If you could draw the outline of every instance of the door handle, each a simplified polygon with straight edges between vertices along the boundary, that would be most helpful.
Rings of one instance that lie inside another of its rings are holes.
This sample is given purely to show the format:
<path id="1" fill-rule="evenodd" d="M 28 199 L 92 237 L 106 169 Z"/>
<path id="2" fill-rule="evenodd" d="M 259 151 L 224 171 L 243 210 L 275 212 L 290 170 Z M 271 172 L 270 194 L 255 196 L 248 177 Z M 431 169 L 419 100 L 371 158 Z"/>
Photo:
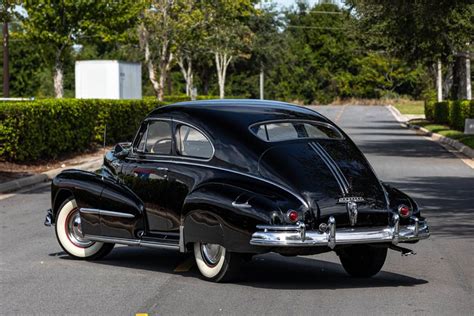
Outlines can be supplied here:
<path id="1" fill-rule="evenodd" d="M 156 170 L 161 171 L 168 171 L 168 168 L 164 167 L 157 167 Z"/>

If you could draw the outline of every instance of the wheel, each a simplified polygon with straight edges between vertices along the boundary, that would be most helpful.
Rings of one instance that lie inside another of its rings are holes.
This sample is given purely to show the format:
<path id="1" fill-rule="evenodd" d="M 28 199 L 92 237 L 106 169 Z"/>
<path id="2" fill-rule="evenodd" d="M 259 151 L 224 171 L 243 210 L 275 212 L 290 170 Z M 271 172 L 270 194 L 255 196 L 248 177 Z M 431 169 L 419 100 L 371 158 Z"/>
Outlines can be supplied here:
<path id="1" fill-rule="evenodd" d="M 239 268 L 243 258 L 238 254 L 227 251 L 223 246 L 217 244 L 213 244 L 196 242 L 194 245 L 194 253 L 197 266 L 203 277 L 207 280 L 215 282 L 228 282 L 235 278 L 239 271 Z"/>
<path id="2" fill-rule="evenodd" d="M 65 252 L 73 258 L 93 260 L 101 258 L 108 254 L 113 249 L 114 244 L 91 241 L 83 237 L 82 233 L 80 216 L 78 207 L 74 199 L 64 201 L 60 208 L 56 217 L 56 226 L 55 224 L 56 235 L 59 243 Z"/>
<path id="3" fill-rule="evenodd" d="M 365 278 L 370 277 L 378 273 L 381 269 L 385 261 L 387 253 L 387 248 L 381 247 L 376 247 L 365 245 L 354 245 L 340 250 L 338 254 L 342 265 L 347 273 L 354 277 L 360 277 Z"/>

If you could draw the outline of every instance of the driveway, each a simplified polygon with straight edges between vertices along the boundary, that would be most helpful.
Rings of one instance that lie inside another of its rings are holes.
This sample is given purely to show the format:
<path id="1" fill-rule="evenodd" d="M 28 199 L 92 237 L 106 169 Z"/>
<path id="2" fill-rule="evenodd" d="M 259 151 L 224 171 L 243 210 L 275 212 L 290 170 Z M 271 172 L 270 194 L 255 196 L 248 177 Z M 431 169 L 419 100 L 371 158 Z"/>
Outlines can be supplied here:
<path id="1" fill-rule="evenodd" d="M 415 312 L 425 314 L 473 314 L 474 249 L 474 171 L 455 156 L 437 144 L 401 127 L 386 108 L 377 106 L 329 106 L 316 108 L 323 114 L 336 121 L 355 141 L 367 156 L 379 177 L 412 195 L 419 203 L 432 228 L 432 238 L 409 247 L 417 251 L 417 256 L 401 257 L 399 253 L 390 251 L 382 272 L 370 279 L 354 279 L 347 276 L 334 253 L 315 256 L 286 258 L 275 254 L 257 256 L 242 269 L 242 281 L 231 284 L 214 284 L 201 280 L 190 258 L 173 252 L 125 247 L 116 247 L 112 253 L 101 261 L 93 262 L 71 260 L 57 244 L 53 230 L 43 226 L 44 210 L 50 207 L 49 186 L 42 185 L 29 192 L 18 194 L 0 201 L 0 314 L 63 314 L 132 315 L 141 312 L 164 315 L 213 314 L 376 314 L 406 314 Z"/>

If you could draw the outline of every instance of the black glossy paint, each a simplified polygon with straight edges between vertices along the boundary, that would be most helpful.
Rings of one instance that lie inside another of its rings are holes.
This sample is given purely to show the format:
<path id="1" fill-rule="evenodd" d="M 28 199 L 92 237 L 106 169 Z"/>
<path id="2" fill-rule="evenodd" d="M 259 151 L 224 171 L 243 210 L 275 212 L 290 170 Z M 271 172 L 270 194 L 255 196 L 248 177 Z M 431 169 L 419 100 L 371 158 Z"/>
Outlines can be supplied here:
<path id="1" fill-rule="evenodd" d="M 106 154 L 103 167 L 98 175 L 79 171 L 65 171 L 54 179 L 52 187 L 53 212 L 57 212 L 60 203 L 68 196 L 73 196 L 80 207 L 97 208 L 136 215 L 134 219 L 107 217 L 82 216 L 84 231 L 88 234 L 134 239 L 139 238 L 177 239 L 180 225 L 184 227 L 184 242 L 187 246 L 197 241 L 223 244 L 229 251 L 246 252 L 258 252 L 271 250 L 249 245 L 249 241 L 258 224 L 290 224 L 286 217 L 287 210 L 293 209 L 299 212 L 301 220 L 310 228 L 316 228 L 330 216 L 334 216 L 338 226 L 350 225 L 345 204 L 339 204 L 338 199 L 345 196 L 363 197 L 366 201 L 359 204 L 358 226 L 386 225 L 391 214 L 395 212 L 400 203 L 409 203 L 415 213 L 419 212 L 414 201 L 398 190 L 381 185 L 364 156 L 344 132 L 337 128 L 345 138 L 341 140 L 302 139 L 270 143 L 259 139 L 248 129 L 251 124 L 265 121 L 296 119 L 318 121 L 336 126 L 323 116 L 311 110 L 279 102 L 247 100 L 214 100 L 182 103 L 155 109 L 144 121 L 138 131 L 143 131 L 149 122 L 155 120 L 168 120 L 174 136 L 178 124 L 188 124 L 202 131 L 213 144 L 215 152 L 211 160 L 183 157 L 177 154 L 175 138 L 171 155 L 157 155 L 149 153 L 141 153 L 136 150 L 140 132 L 132 144 L 122 145 L 129 151 L 128 155 L 118 158 L 111 152 Z M 334 161 L 348 182 L 348 192 L 343 191 L 328 166 L 317 152 L 309 145 L 315 141 Z M 301 253 L 327 251 L 319 250 L 301 249 Z"/>

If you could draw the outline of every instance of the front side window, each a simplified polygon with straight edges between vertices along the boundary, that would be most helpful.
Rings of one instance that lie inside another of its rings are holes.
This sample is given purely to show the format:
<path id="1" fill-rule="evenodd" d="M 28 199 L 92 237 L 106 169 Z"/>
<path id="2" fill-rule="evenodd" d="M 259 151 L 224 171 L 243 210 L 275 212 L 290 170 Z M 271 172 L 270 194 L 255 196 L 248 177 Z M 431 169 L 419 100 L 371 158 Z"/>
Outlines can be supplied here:
<path id="1" fill-rule="evenodd" d="M 166 121 L 150 121 L 142 135 L 139 143 L 137 149 L 142 152 L 147 153 L 168 155 L 171 154 L 172 147 L 172 143 L 171 124 Z"/>
<path id="2" fill-rule="evenodd" d="M 176 131 L 177 146 L 178 154 L 182 156 L 186 156 L 191 157 L 208 159 L 212 157 L 213 153 L 213 149 L 212 145 L 208 139 L 201 132 L 196 129 L 186 125 L 179 125 Z"/>
<path id="3" fill-rule="evenodd" d="M 305 138 L 330 139 L 342 139 L 342 136 L 337 129 L 325 123 L 305 121 L 284 121 L 280 122 L 271 122 L 259 124 L 255 124 L 250 127 L 250 129 L 256 136 L 265 141 L 273 142 Z"/>

